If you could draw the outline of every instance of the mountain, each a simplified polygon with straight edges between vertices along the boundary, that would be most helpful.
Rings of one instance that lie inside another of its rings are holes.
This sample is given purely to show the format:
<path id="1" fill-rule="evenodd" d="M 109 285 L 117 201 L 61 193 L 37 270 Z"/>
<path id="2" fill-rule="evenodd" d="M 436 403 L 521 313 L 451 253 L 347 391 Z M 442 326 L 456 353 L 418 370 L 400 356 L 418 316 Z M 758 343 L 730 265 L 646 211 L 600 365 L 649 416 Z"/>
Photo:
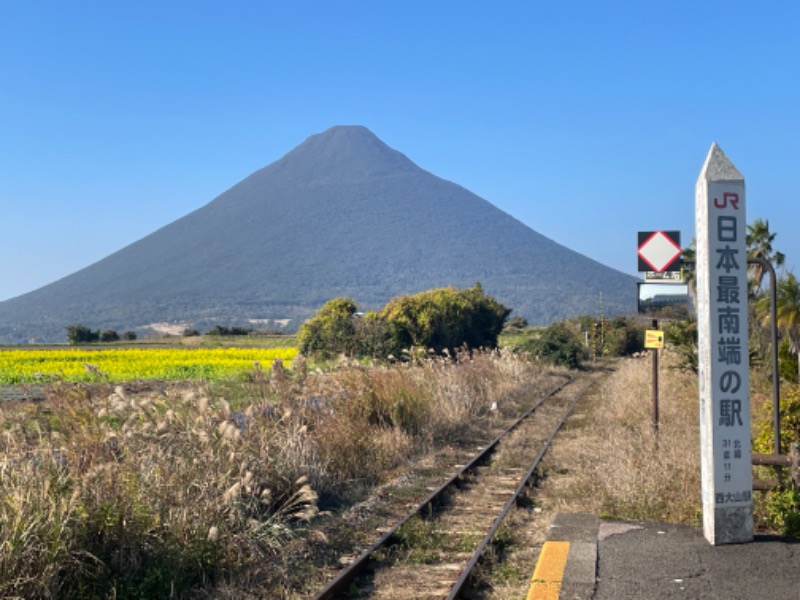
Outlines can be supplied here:
<path id="1" fill-rule="evenodd" d="M 65 341 L 67 325 L 81 324 L 93 329 L 144 330 L 158 323 L 205 329 L 217 324 L 240 325 L 288 320 L 292 330 L 332 297 L 349 296 L 365 309 L 380 308 L 392 297 L 444 286 L 469 287 L 480 281 L 483 289 L 535 325 L 579 314 L 618 314 L 635 310 L 635 278 L 606 267 L 543 236 L 466 189 L 430 174 L 361 126 L 338 126 L 313 136 L 274 163 L 260 169 L 202 207 L 78 272 L 31 292 L 0 303 L 0 342 Z"/>

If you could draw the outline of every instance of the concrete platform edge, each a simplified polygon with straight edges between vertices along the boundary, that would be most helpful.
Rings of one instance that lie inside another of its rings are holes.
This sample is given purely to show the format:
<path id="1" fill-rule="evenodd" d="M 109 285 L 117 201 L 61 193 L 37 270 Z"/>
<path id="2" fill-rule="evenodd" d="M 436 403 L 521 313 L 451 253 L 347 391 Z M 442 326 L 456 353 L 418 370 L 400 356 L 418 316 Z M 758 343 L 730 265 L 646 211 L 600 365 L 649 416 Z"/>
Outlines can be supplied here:
<path id="1" fill-rule="evenodd" d="M 548 541 L 566 541 L 570 543 L 570 548 L 564 572 L 559 600 L 588 600 L 592 598 L 596 584 L 598 535 L 600 520 L 596 515 L 580 513 L 555 513 L 548 534 Z"/>

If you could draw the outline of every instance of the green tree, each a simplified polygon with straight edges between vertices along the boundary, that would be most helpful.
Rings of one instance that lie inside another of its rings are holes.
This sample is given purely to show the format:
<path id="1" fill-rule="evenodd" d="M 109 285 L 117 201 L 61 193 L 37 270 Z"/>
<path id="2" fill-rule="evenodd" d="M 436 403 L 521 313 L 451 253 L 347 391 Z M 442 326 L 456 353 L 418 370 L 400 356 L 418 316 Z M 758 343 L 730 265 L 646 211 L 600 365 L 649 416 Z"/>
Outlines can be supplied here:
<path id="1" fill-rule="evenodd" d="M 768 220 L 756 219 L 753 223 L 747 226 L 746 242 L 748 257 L 766 260 L 776 267 L 782 266 L 785 260 L 784 254 L 773 249 L 773 243 L 777 234 L 770 231 Z M 748 266 L 748 272 L 754 288 L 754 295 L 760 295 L 762 284 L 766 271 L 762 265 L 755 264 Z"/>
<path id="2" fill-rule="evenodd" d="M 99 334 L 99 341 L 106 343 L 118 341 L 120 340 L 119 334 L 114 330 L 105 330 Z"/>
<path id="3" fill-rule="evenodd" d="M 93 343 L 99 341 L 100 337 L 100 331 L 93 331 L 83 325 L 77 324 L 79 325 L 72 325 L 67 327 L 67 340 L 70 345 L 75 345 L 83 343 Z"/>
<path id="4" fill-rule="evenodd" d="M 798 357 L 798 374 L 800 378 L 800 286 L 794 273 L 789 272 L 777 282 L 777 327 L 785 334 L 789 344 L 790 351 Z"/>
<path id="5" fill-rule="evenodd" d="M 697 293 L 696 270 L 696 239 L 694 236 L 689 245 L 681 249 L 681 259 L 686 262 L 682 268 L 684 280 L 687 286 L 687 290 L 690 298 L 691 306 L 690 308 L 692 312 L 696 312 L 696 297 Z"/>

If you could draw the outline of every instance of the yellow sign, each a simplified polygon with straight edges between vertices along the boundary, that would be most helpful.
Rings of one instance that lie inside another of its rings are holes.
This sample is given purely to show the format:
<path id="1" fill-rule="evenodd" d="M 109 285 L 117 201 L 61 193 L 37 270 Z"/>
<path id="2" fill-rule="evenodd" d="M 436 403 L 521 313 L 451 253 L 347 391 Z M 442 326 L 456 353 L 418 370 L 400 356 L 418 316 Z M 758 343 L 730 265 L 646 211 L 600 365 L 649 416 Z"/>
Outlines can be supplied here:
<path id="1" fill-rule="evenodd" d="M 652 348 L 659 349 L 664 347 L 664 332 L 659 330 L 647 330 L 645 337 L 645 348 Z"/>

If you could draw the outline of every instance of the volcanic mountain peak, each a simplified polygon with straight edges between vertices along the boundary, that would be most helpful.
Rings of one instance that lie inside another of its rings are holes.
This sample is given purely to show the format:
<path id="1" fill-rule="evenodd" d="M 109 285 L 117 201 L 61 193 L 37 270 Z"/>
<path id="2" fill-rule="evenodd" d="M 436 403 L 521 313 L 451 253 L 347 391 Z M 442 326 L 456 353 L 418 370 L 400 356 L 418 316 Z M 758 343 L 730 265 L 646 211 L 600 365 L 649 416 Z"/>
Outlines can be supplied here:
<path id="1" fill-rule="evenodd" d="M 422 170 L 403 154 L 389 147 L 364 126 L 335 126 L 323 132 L 313 135 L 278 161 L 261 171 L 269 171 L 270 176 L 279 177 L 286 183 L 297 185 L 355 181 L 361 182 L 376 178 Z"/>

